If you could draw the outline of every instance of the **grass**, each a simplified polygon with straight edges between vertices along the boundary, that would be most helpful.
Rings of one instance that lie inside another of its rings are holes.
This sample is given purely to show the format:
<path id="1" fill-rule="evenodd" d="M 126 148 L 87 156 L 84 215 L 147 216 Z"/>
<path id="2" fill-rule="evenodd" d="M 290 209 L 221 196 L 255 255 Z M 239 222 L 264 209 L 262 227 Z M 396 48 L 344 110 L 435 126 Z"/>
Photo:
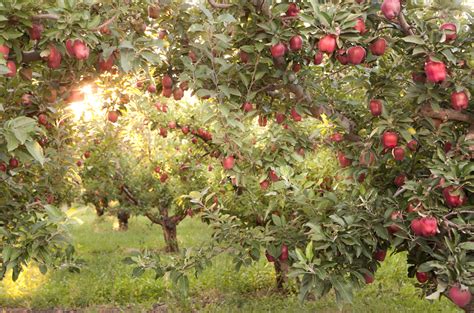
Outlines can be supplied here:
<path id="1" fill-rule="evenodd" d="M 96 218 L 91 210 L 80 217 L 84 223 L 73 227 L 72 231 L 78 255 L 88 263 L 79 274 L 70 273 L 64 270 L 59 270 L 42 275 L 34 267 L 29 268 L 15 284 L 8 279 L 0 283 L 0 307 L 40 309 L 57 308 L 70 309 L 81 308 L 88 312 L 98 312 L 105 308 L 120 308 L 127 311 L 140 312 L 153 309 L 157 312 L 334 312 L 381 312 L 385 313 L 418 312 L 428 313 L 433 312 L 459 312 L 447 299 L 431 303 L 418 297 L 419 292 L 413 286 L 414 281 L 406 277 L 406 263 L 403 255 L 388 256 L 381 268 L 377 273 L 375 282 L 357 293 L 353 304 L 339 308 L 332 295 L 321 300 L 308 302 L 303 305 L 299 304 L 296 295 L 284 296 L 273 292 L 274 276 L 272 265 L 263 260 L 252 267 L 234 272 L 230 256 L 222 256 L 216 260 L 213 267 L 205 271 L 198 279 L 190 278 L 191 293 L 187 299 L 181 296 L 166 279 L 154 280 L 152 273 L 148 273 L 137 279 L 131 278 L 131 269 L 120 261 L 132 251 L 144 248 L 155 249 L 159 254 L 164 245 L 161 230 L 141 217 L 131 218 L 128 232 L 118 232 L 113 229 L 115 221 L 112 217 Z M 210 230 L 197 219 L 187 219 L 182 222 L 178 229 L 178 236 L 181 246 L 196 246 L 210 239 Z"/>

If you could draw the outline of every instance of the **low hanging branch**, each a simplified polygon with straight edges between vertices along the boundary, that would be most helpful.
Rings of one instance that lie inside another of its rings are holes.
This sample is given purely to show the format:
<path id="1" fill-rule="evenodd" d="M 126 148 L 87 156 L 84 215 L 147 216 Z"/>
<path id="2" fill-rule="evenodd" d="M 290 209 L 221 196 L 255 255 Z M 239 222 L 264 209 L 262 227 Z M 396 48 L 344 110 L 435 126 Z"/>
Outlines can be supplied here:
<path id="1" fill-rule="evenodd" d="M 119 15 L 114 15 L 113 17 L 107 20 L 102 24 L 98 26 L 98 27 L 94 29 L 94 31 L 98 31 L 108 26 L 112 23 L 114 22 L 114 21 L 118 16 Z"/>
<path id="2" fill-rule="evenodd" d="M 434 110 L 430 104 L 424 104 L 420 110 L 420 114 L 423 116 L 441 120 L 444 121 L 453 120 L 468 123 L 472 125 L 474 124 L 474 116 L 462 112 L 449 109 L 444 109 Z"/>

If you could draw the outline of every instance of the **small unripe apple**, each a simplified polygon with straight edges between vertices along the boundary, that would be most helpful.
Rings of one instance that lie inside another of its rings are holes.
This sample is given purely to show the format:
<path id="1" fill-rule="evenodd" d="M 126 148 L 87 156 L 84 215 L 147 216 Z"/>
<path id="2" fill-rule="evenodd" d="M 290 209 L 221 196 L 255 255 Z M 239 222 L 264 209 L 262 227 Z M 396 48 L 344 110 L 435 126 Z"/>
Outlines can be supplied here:
<path id="1" fill-rule="evenodd" d="M 380 56 L 384 54 L 387 46 L 387 42 L 386 41 L 384 38 L 379 38 L 373 42 L 370 46 L 370 50 L 373 55 Z"/>
<path id="2" fill-rule="evenodd" d="M 418 282 L 423 283 L 427 282 L 429 278 L 429 277 L 428 273 L 424 272 L 416 272 L 415 276 L 418 281 Z"/>
<path id="3" fill-rule="evenodd" d="M 297 122 L 301 121 L 302 119 L 301 115 L 297 112 L 295 108 L 292 108 L 290 113 L 294 121 Z"/>
<path id="4" fill-rule="evenodd" d="M 11 159 L 10 157 L 9 163 L 9 167 L 12 169 L 18 168 L 19 167 L 19 163 L 18 159 L 17 159 L 13 157 Z"/>
<path id="5" fill-rule="evenodd" d="M 321 38 L 318 43 L 318 47 L 319 51 L 324 52 L 328 54 L 330 54 L 334 52 L 336 48 L 336 39 L 335 35 L 329 34 Z"/>
<path id="6" fill-rule="evenodd" d="M 341 167 L 344 168 L 350 166 L 352 164 L 352 160 L 346 157 L 344 153 L 341 151 L 339 151 L 337 157 Z"/>
<path id="7" fill-rule="evenodd" d="M 9 72 L 5 74 L 4 75 L 4 76 L 9 77 L 14 77 L 16 74 L 17 69 L 16 65 L 14 61 L 7 61 L 6 65 L 9 70 Z"/>
<path id="8" fill-rule="evenodd" d="M 289 44 L 290 46 L 290 50 L 295 51 L 301 50 L 302 49 L 303 41 L 302 37 L 298 35 L 294 35 L 296 36 L 291 37 Z"/>
<path id="9" fill-rule="evenodd" d="M 119 113 L 116 111 L 111 111 L 109 112 L 108 113 L 108 120 L 113 123 L 117 122 L 117 121 L 119 117 Z"/>
<path id="10" fill-rule="evenodd" d="M 453 303 L 462 308 L 465 307 L 471 302 L 472 296 L 468 288 L 464 289 L 461 289 L 460 285 L 455 285 L 449 289 L 448 294 L 449 297 Z"/>
<path id="11" fill-rule="evenodd" d="M 398 161 L 402 161 L 404 159 L 405 155 L 405 150 L 401 147 L 396 147 L 392 150 L 392 154 L 395 160 Z"/>
<path id="12" fill-rule="evenodd" d="M 451 23 L 443 23 L 440 28 L 444 33 L 445 35 L 446 41 L 451 41 L 456 39 L 457 37 L 457 28 L 455 24 Z"/>
<path id="13" fill-rule="evenodd" d="M 290 3 L 285 16 L 294 17 L 298 15 L 300 10 L 296 4 L 297 3 Z"/>
<path id="14" fill-rule="evenodd" d="M 447 74 L 445 64 L 442 62 L 429 61 L 425 63 L 425 73 L 428 81 L 434 83 L 438 83 L 442 82 L 446 80 Z"/>
<path id="15" fill-rule="evenodd" d="M 382 143 L 384 147 L 384 148 L 389 149 L 395 148 L 398 144 L 398 134 L 394 132 L 390 131 L 385 131 L 382 136 Z"/>
<path id="16" fill-rule="evenodd" d="M 366 27 L 363 19 L 362 18 L 358 18 L 356 22 L 356 24 L 354 28 L 361 34 L 364 34 L 366 31 Z"/>
<path id="17" fill-rule="evenodd" d="M 9 56 L 10 48 L 4 44 L 2 45 L 0 45 L 0 54 L 2 54 L 4 59 L 7 60 Z"/>
<path id="18" fill-rule="evenodd" d="M 381 6 L 381 9 L 383 14 L 387 19 L 391 20 L 398 16 L 400 12 L 401 8 L 401 5 L 400 0 L 384 0 Z"/>
<path id="19" fill-rule="evenodd" d="M 376 117 L 381 115 L 383 110 L 382 100 L 373 99 L 371 101 L 370 99 L 369 107 L 371 114 Z"/>
<path id="20" fill-rule="evenodd" d="M 223 168 L 226 170 L 230 170 L 234 167 L 235 161 L 233 156 L 227 156 L 223 161 Z"/>
<path id="21" fill-rule="evenodd" d="M 360 46 L 356 46 L 349 48 L 347 51 L 348 60 L 350 64 L 357 65 L 362 63 L 365 58 L 366 54 L 366 52 L 364 48 Z"/>
<path id="22" fill-rule="evenodd" d="M 242 106 L 243 111 L 245 112 L 249 112 L 253 110 L 253 106 L 252 103 L 248 102 L 245 102 Z"/>
<path id="23" fill-rule="evenodd" d="M 286 46 L 282 43 L 278 43 L 274 45 L 273 45 L 270 50 L 271 50 L 272 57 L 277 58 L 282 57 L 285 55 L 286 51 Z"/>
<path id="24" fill-rule="evenodd" d="M 33 40 L 40 40 L 44 29 L 42 24 L 34 23 L 30 29 L 29 30 L 30 39 Z"/>
<path id="25" fill-rule="evenodd" d="M 453 92 L 451 95 L 451 105 L 453 109 L 459 111 L 465 109 L 469 108 L 468 107 L 469 100 L 467 95 L 465 91 L 460 91 L 462 92 Z"/>
<path id="26" fill-rule="evenodd" d="M 173 83 L 172 78 L 168 75 L 164 75 L 166 76 L 163 76 L 162 80 L 162 84 L 163 88 L 168 88 L 166 89 L 172 88 Z"/>
<path id="27" fill-rule="evenodd" d="M 315 65 L 318 65 L 322 63 L 324 56 L 324 54 L 320 51 L 319 51 L 314 55 L 314 59 L 313 61 Z"/>

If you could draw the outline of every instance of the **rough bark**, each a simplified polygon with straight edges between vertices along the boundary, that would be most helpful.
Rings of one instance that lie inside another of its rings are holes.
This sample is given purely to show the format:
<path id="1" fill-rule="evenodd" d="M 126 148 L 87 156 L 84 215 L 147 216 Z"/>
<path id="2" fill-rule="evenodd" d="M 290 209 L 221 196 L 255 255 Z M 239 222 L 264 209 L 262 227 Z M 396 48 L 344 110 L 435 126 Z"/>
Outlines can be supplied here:
<path id="1" fill-rule="evenodd" d="M 162 228 L 164 237 L 165 245 L 166 243 L 165 251 L 173 253 L 175 252 L 179 252 L 179 247 L 177 239 L 177 225 L 185 218 L 186 214 L 180 215 L 175 215 L 170 217 L 169 215 L 168 208 L 161 208 L 159 217 L 154 215 L 150 213 L 146 213 L 145 216 L 150 219 L 151 222 L 160 225 Z"/>
<path id="2" fill-rule="evenodd" d="M 283 262 L 279 260 L 275 260 L 274 265 L 276 276 L 276 286 L 278 290 L 284 290 L 286 285 L 288 281 L 288 276 L 289 266 L 287 262 Z"/>
<path id="3" fill-rule="evenodd" d="M 119 222 L 119 231 L 127 231 L 128 229 L 128 221 L 130 216 L 128 212 L 122 211 L 120 211 L 117 215 Z"/>

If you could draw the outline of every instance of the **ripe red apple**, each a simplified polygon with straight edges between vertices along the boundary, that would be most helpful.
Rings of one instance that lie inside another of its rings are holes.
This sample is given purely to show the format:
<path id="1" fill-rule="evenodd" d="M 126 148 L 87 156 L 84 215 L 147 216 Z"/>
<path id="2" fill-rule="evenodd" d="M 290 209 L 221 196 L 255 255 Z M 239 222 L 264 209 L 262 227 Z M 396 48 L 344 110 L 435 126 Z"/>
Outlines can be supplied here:
<path id="1" fill-rule="evenodd" d="M 321 38 L 318 43 L 318 47 L 319 51 L 324 52 L 328 54 L 330 54 L 334 52 L 336 48 L 336 36 L 331 34 L 328 34 Z"/>
<path id="2" fill-rule="evenodd" d="M 462 308 L 465 307 L 471 302 L 472 296 L 469 290 L 470 289 L 462 289 L 459 285 L 455 285 L 450 288 L 448 292 L 448 295 L 452 302 L 458 306 Z"/>
<path id="3" fill-rule="evenodd" d="M 183 126 L 181 129 L 182 133 L 185 135 L 187 135 L 189 132 L 189 126 Z"/>
<path id="4" fill-rule="evenodd" d="M 438 227 L 437 221 L 435 217 L 420 217 L 422 218 L 417 218 L 411 221 L 410 227 L 414 234 L 418 236 L 428 237 L 432 237 L 434 236 L 439 232 Z"/>
<path id="5" fill-rule="evenodd" d="M 366 31 L 366 27 L 363 19 L 362 18 L 358 18 L 356 22 L 356 24 L 354 28 L 361 34 L 364 34 Z"/>
<path id="6" fill-rule="evenodd" d="M 79 102 L 83 101 L 85 97 L 83 92 L 79 89 L 72 89 L 69 91 L 69 95 L 66 101 L 70 103 L 71 102 Z"/>
<path id="7" fill-rule="evenodd" d="M 192 63 L 196 63 L 197 61 L 197 56 L 194 51 L 193 52 L 192 50 L 188 52 L 188 56 L 191 60 Z"/>
<path id="8" fill-rule="evenodd" d="M 452 147 L 452 143 L 451 142 L 448 142 L 444 143 L 444 148 L 443 146 L 445 153 L 449 153 L 451 151 Z"/>
<path id="9" fill-rule="evenodd" d="M 301 69 L 301 64 L 297 63 L 294 63 L 292 67 L 292 71 L 295 73 L 298 73 Z"/>
<path id="10" fill-rule="evenodd" d="M 167 173 L 162 173 L 160 176 L 160 182 L 164 183 L 165 182 L 167 181 L 168 177 L 169 177 Z"/>
<path id="11" fill-rule="evenodd" d="M 85 160 L 86 159 L 90 158 L 91 154 L 91 152 L 89 151 L 85 151 L 83 157 L 84 155 Z"/>
<path id="12" fill-rule="evenodd" d="M 258 118 L 258 123 L 260 127 L 265 127 L 267 124 L 267 117 L 265 116 L 260 115 Z"/>
<path id="13" fill-rule="evenodd" d="M 85 43 L 81 40 L 77 40 L 79 39 L 75 40 L 72 48 L 73 50 L 73 57 L 74 55 L 76 59 L 80 60 L 84 60 L 88 59 L 90 51 L 90 50 Z"/>
<path id="14" fill-rule="evenodd" d="M 357 65 L 361 63 L 362 63 L 365 58 L 366 54 L 366 52 L 364 48 L 360 46 L 355 46 L 353 47 L 352 47 L 347 50 L 348 60 L 350 64 Z"/>
<path id="15" fill-rule="evenodd" d="M 111 31 L 108 25 L 107 25 L 100 27 L 99 32 L 104 35 L 110 35 L 111 33 Z"/>
<path id="16" fill-rule="evenodd" d="M 443 188 L 443 195 L 446 205 L 451 208 L 456 208 L 462 206 L 467 200 L 464 194 L 463 188 L 461 187 L 450 186 Z"/>
<path id="17" fill-rule="evenodd" d="M 50 45 L 48 60 L 48 66 L 52 69 L 56 69 L 60 67 L 62 56 L 60 52 L 54 45 Z"/>
<path id="18" fill-rule="evenodd" d="M 4 44 L 2 45 L 0 45 L 0 54 L 3 54 L 3 58 L 6 60 L 8 59 L 9 55 L 10 48 Z"/>
<path id="19" fill-rule="evenodd" d="M 148 84 L 147 91 L 151 93 L 155 93 L 157 90 L 156 85 L 152 84 L 150 84 L 149 86 Z"/>
<path id="20" fill-rule="evenodd" d="M 370 284 L 374 282 L 374 276 L 371 274 L 364 274 L 364 277 L 366 284 Z"/>
<path id="21" fill-rule="evenodd" d="M 347 50 L 341 49 L 339 49 L 336 54 L 336 59 L 343 65 L 349 64 L 347 63 L 349 62 L 348 57 L 346 51 Z"/>
<path id="22" fill-rule="evenodd" d="M 295 108 L 292 108 L 290 113 L 294 121 L 297 122 L 301 121 L 302 119 L 301 115 L 299 114 L 298 113 Z"/>
<path id="23" fill-rule="evenodd" d="M 415 276 L 418 281 L 418 282 L 423 283 L 427 282 L 429 278 L 429 276 L 427 272 L 416 272 Z"/>
<path id="24" fill-rule="evenodd" d="M 469 108 L 468 107 L 469 100 L 467 95 L 465 91 L 460 91 L 462 92 L 453 92 L 451 95 L 451 105 L 453 109 L 459 111 L 465 109 Z"/>
<path id="25" fill-rule="evenodd" d="M 39 114 L 38 119 L 38 123 L 44 126 L 48 123 L 47 116 L 48 115 L 43 114 Z"/>
<path id="26" fill-rule="evenodd" d="M 409 213 L 412 213 L 417 212 L 423 209 L 423 205 L 418 201 L 416 203 L 412 202 L 408 203 L 406 211 Z"/>
<path id="27" fill-rule="evenodd" d="M 393 211 L 390 217 L 392 221 L 399 221 L 403 219 L 403 215 L 401 211 Z M 387 230 L 392 234 L 397 232 L 402 229 L 396 224 L 394 223 L 387 227 Z"/>
<path id="28" fill-rule="evenodd" d="M 173 92 L 174 91 L 170 88 L 163 88 L 162 91 L 162 96 L 168 98 L 170 98 L 172 96 Z"/>
<path id="29" fill-rule="evenodd" d="M 32 103 L 33 105 L 33 95 L 26 93 L 22 95 L 21 100 L 22 105 L 27 106 L 31 105 Z"/>
<path id="30" fill-rule="evenodd" d="M 44 29 L 42 24 L 34 23 L 33 23 L 31 28 L 29 30 L 30 39 L 33 40 L 40 40 Z"/>
<path id="31" fill-rule="evenodd" d="M 165 88 L 169 89 L 172 88 L 173 83 L 172 79 L 169 75 L 165 75 L 164 77 L 163 75 L 162 82 L 162 87 Z"/>
<path id="32" fill-rule="evenodd" d="M 262 190 L 264 190 L 268 189 L 270 182 L 268 180 L 264 180 L 260 182 L 260 186 Z"/>
<path id="33" fill-rule="evenodd" d="M 269 263 L 270 262 L 275 262 L 275 258 L 271 255 L 270 255 L 268 251 L 265 251 L 265 255 Z"/>
<path id="34" fill-rule="evenodd" d="M 249 112 L 253 110 L 253 104 L 249 102 L 245 102 L 242 106 L 243 111 L 245 112 Z"/>
<path id="35" fill-rule="evenodd" d="M 157 5 L 152 5 L 148 6 L 148 16 L 153 19 L 157 19 L 159 17 L 160 7 Z"/>
<path id="36" fill-rule="evenodd" d="M 376 117 L 381 115 L 383 110 L 382 100 L 373 99 L 371 101 L 370 99 L 369 107 L 371 114 Z"/>
<path id="37" fill-rule="evenodd" d="M 1 162 L 0 165 L 0 172 L 5 172 L 7 171 L 7 167 L 5 163 Z"/>
<path id="38" fill-rule="evenodd" d="M 455 40 L 457 37 L 457 33 L 456 35 L 457 29 L 457 28 L 455 24 L 451 23 L 445 23 L 441 25 L 440 29 L 444 32 L 446 40 L 447 41 Z"/>
<path id="39" fill-rule="evenodd" d="M 387 41 L 383 38 L 379 38 L 373 42 L 370 46 L 370 50 L 373 55 L 380 56 L 384 54 L 387 46 Z"/>
<path id="40" fill-rule="evenodd" d="M 409 141 L 407 145 L 408 148 L 412 151 L 416 151 L 418 144 L 418 142 L 417 141 L 413 139 L 414 140 Z"/>
<path id="41" fill-rule="evenodd" d="M 160 166 L 156 166 L 154 169 L 154 172 L 158 174 L 161 173 L 161 169 Z"/>
<path id="42" fill-rule="evenodd" d="M 117 121 L 119 117 L 119 113 L 116 111 L 111 111 L 109 112 L 108 113 L 108 120 L 113 123 L 117 122 Z"/>
<path id="43" fill-rule="evenodd" d="M 341 151 L 339 151 L 337 157 L 341 167 L 344 168 L 350 166 L 352 164 L 352 160 L 346 157 L 344 153 Z"/>
<path id="44" fill-rule="evenodd" d="M 284 262 L 288 260 L 288 247 L 284 244 L 282 244 L 280 258 L 279 256 L 280 261 Z"/>
<path id="45" fill-rule="evenodd" d="M 378 261 L 383 262 L 385 259 L 387 252 L 386 250 L 378 249 L 377 249 L 374 254 L 374 258 Z"/>
<path id="46" fill-rule="evenodd" d="M 395 176 L 394 183 L 395 185 L 399 187 L 403 186 L 405 182 L 406 178 L 407 177 L 403 174 L 401 174 L 396 177 Z"/>
<path id="47" fill-rule="evenodd" d="M 300 35 L 296 35 L 292 37 L 291 38 L 289 42 L 290 48 L 290 50 L 295 51 L 301 50 L 302 49 L 303 41 L 302 37 Z"/>
<path id="48" fill-rule="evenodd" d="M 382 136 L 382 143 L 384 147 L 384 148 L 389 149 L 395 148 L 397 146 L 398 142 L 398 134 L 394 132 L 390 131 L 385 131 Z"/>
<path id="49" fill-rule="evenodd" d="M 4 76 L 9 77 L 14 77 L 16 75 L 16 71 L 17 71 L 16 65 L 14 61 L 7 61 L 6 65 L 9 70 L 9 72 L 5 74 L 4 75 Z"/>
<path id="50" fill-rule="evenodd" d="M 365 152 L 362 152 L 359 158 L 359 164 L 363 166 L 371 166 L 374 164 L 375 160 L 375 155 L 372 151 L 366 152 L 368 151 L 363 151 Z"/>
<path id="51" fill-rule="evenodd" d="M 239 53 L 240 60 L 242 63 L 247 64 L 249 62 L 250 58 L 249 54 L 246 52 L 242 50 Z"/>
<path id="52" fill-rule="evenodd" d="M 168 124 L 168 127 L 171 129 L 175 129 L 177 125 L 178 124 L 174 121 L 170 121 Z"/>
<path id="53" fill-rule="evenodd" d="M 80 167 L 84 164 L 83 163 L 82 160 L 78 160 L 76 163 L 77 166 Z"/>
<path id="54" fill-rule="evenodd" d="M 399 15 L 401 9 L 401 5 L 400 0 L 384 0 L 381 6 L 381 9 L 383 14 L 386 18 L 390 20 L 393 19 Z"/>
<path id="55" fill-rule="evenodd" d="M 343 139 L 343 135 L 340 133 L 337 132 L 335 133 L 330 136 L 330 140 L 334 142 L 341 142 Z"/>
<path id="56" fill-rule="evenodd" d="M 300 10 L 296 4 L 297 3 L 290 3 L 285 16 L 294 17 L 298 15 Z"/>
<path id="57" fill-rule="evenodd" d="M 112 55 L 111 54 L 107 60 L 106 60 L 101 56 L 98 62 L 98 67 L 100 72 L 105 72 L 110 71 L 113 67 L 115 60 L 115 58 L 113 54 Z"/>
<path id="58" fill-rule="evenodd" d="M 166 30 L 162 29 L 160 30 L 159 30 L 158 34 L 158 38 L 162 40 L 166 37 L 167 33 L 168 34 Z"/>
<path id="59" fill-rule="evenodd" d="M 226 170 L 230 170 L 234 167 L 235 161 L 233 156 L 227 156 L 223 161 L 223 168 Z"/>
<path id="60" fill-rule="evenodd" d="M 166 138 L 168 134 L 168 132 L 166 128 L 162 127 L 160 129 L 160 135 L 164 138 Z"/>
<path id="61" fill-rule="evenodd" d="M 425 83 L 426 81 L 426 75 L 425 73 L 417 72 L 412 72 L 412 80 L 416 83 Z"/>
<path id="62" fill-rule="evenodd" d="M 286 117 L 283 113 L 281 113 L 277 112 L 275 115 L 276 119 L 276 123 L 278 124 L 282 124 L 285 121 Z"/>
<path id="63" fill-rule="evenodd" d="M 314 56 L 314 60 L 313 60 L 315 65 L 318 65 L 322 63 L 324 56 L 324 54 L 320 51 L 318 51 Z"/>
<path id="64" fill-rule="evenodd" d="M 175 89 L 174 88 L 173 95 L 174 100 L 178 101 L 182 99 L 184 95 L 184 91 L 180 88 L 179 87 Z"/>
<path id="65" fill-rule="evenodd" d="M 429 61 L 425 63 L 425 68 L 424 66 L 426 76 L 428 81 L 434 83 L 438 83 L 442 82 L 447 79 L 446 78 L 447 74 L 445 64 L 442 62 Z"/>
<path id="66" fill-rule="evenodd" d="M 282 57 L 285 55 L 286 51 L 286 46 L 282 43 L 278 43 L 274 45 L 273 45 L 270 50 L 273 57 L 276 58 Z"/>
<path id="67" fill-rule="evenodd" d="M 11 169 L 15 169 L 15 168 L 19 167 L 19 163 L 18 159 L 17 159 L 13 157 L 11 158 L 10 158 L 9 162 L 9 166 Z"/>
<path id="68" fill-rule="evenodd" d="M 396 147 L 392 150 L 392 154 L 395 160 L 398 161 L 402 161 L 404 159 L 405 155 L 405 150 L 401 147 Z"/>

